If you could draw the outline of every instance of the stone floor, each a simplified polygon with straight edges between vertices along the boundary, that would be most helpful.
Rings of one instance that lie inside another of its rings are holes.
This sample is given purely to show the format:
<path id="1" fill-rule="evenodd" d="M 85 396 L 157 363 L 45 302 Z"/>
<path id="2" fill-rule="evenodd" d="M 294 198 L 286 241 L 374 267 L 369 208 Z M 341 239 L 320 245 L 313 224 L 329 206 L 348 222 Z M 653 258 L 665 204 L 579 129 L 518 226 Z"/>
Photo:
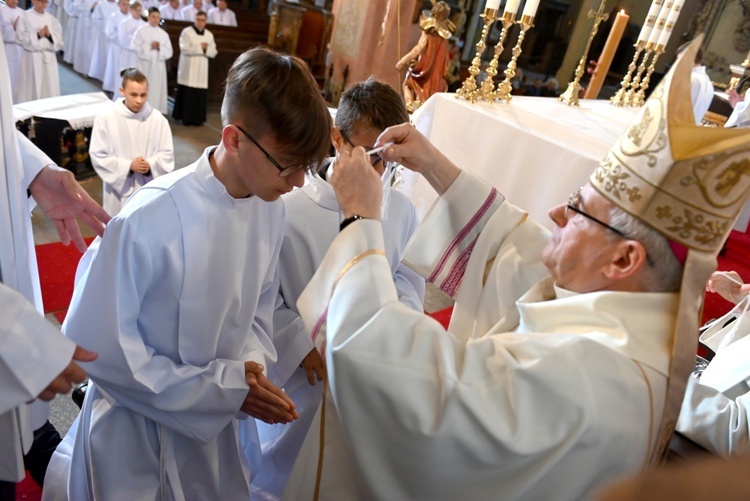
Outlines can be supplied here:
<path id="1" fill-rule="evenodd" d="M 198 127 L 189 127 L 181 125 L 168 117 L 173 134 L 176 169 L 189 165 L 197 159 L 205 148 L 218 142 L 221 134 L 221 121 L 218 106 L 207 110 L 207 123 Z M 68 65 L 61 63 L 60 68 L 61 91 L 62 95 L 101 91 L 98 81 L 80 76 Z M 62 434 L 66 433 L 78 413 L 78 409 L 73 403 L 69 396 L 58 396 L 51 404 L 51 421 Z M 35 243 L 40 244 L 60 241 L 52 223 L 39 209 L 35 209 L 32 216 Z M 425 301 L 425 310 L 431 312 L 438 311 L 452 304 L 452 300 L 438 289 L 428 284 Z M 96 176 L 81 180 L 81 184 L 91 196 L 101 203 L 102 188 L 101 180 Z M 93 232 L 81 224 L 85 236 L 93 236 Z M 59 324 L 51 314 L 48 318 L 52 323 Z"/>

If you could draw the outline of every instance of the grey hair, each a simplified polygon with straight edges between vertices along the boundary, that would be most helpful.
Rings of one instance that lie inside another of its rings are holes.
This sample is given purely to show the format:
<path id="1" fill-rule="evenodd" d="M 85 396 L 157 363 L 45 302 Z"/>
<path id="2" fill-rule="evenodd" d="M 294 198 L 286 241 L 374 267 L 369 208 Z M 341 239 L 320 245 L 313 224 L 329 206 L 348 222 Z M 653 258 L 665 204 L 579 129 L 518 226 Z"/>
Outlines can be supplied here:
<path id="1" fill-rule="evenodd" d="M 613 205 L 609 213 L 609 224 L 623 233 L 633 240 L 637 241 L 642 244 L 649 258 L 648 266 L 644 268 L 643 285 L 644 291 L 651 292 L 676 292 L 680 289 L 682 277 L 683 267 L 675 256 L 666 238 L 655 230 L 637 218 L 627 213 L 618 207 Z"/>

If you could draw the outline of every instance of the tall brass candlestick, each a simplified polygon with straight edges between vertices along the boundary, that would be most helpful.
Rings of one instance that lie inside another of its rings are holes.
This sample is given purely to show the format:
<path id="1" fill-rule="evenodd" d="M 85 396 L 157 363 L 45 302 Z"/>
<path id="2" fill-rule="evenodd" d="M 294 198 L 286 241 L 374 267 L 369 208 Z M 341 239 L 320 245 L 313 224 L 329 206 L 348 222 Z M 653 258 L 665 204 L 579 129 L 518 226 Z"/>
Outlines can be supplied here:
<path id="1" fill-rule="evenodd" d="M 665 47 L 660 45 L 655 47 L 654 51 L 654 55 L 645 77 L 643 79 L 638 90 L 633 95 L 630 105 L 639 107 L 643 105 L 645 101 L 645 92 L 649 85 L 651 76 L 655 70 L 655 65 L 660 56 L 664 51 Z"/>
<path id="2" fill-rule="evenodd" d="M 636 68 L 638 60 L 645 46 L 645 42 L 640 41 L 635 44 L 636 51 L 632 61 L 628 67 L 628 71 L 621 83 L 620 89 L 617 92 L 611 99 L 611 103 L 616 106 L 625 106 L 624 96 L 630 86 L 633 73 Z"/>
<path id="3" fill-rule="evenodd" d="M 648 61 L 653 51 L 653 46 L 647 44 L 645 48 L 645 54 L 643 59 L 638 68 L 636 75 L 631 84 L 629 89 L 625 93 L 623 97 L 623 106 L 634 106 L 633 98 L 638 92 L 643 74 L 646 70 Z"/>
<path id="4" fill-rule="evenodd" d="M 473 104 L 479 96 L 479 93 L 476 80 L 476 76 L 480 73 L 481 61 L 481 57 L 486 47 L 485 41 L 488 34 L 489 28 L 497 18 L 497 9 L 486 8 L 481 16 L 484 21 L 484 26 L 481 33 L 479 42 L 476 45 L 476 53 L 468 70 L 470 75 L 463 83 L 461 88 L 456 93 L 457 96 L 468 100 Z"/>
<path id="5" fill-rule="evenodd" d="M 607 20 L 609 16 L 604 11 L 606 0 L 602 0 L 599 7 L 598 11 L 589 10 L 588 19 L 594 18 L 594 22 L 593 29 L 588 40 L 582 56 L 577 67 L 574 80 L 570 82 L 566 90 L 558 99 L 562 102 L 570 106 L 579 105 L 579 100 L 580 80 L 584 72 L 587 56 L 592 42 L 597 32 L 600 23 Z"/>
<path id="6" fill-rule="evenodd" d="M 516 13 L 512 12 L 504 12 L 500 20 L 503 26 L 499 39 L 494 49 L 493 57 L 486 70 L 487 76 L 482 83 L 480 91 L 480 97 L 491 103 L 496 99 L 494 88 L 494 78 L 498 73 L 498 69 L 499 57 L 502 53 L 504 49 L 504 43 L 508 32 L 510 28 L 516 21 Z"/>
<path id="7" fill-rule="evenodd" d="M 512 57 L 504 73 L 506 78 L 498 87 L 497 91 L 495 92 L 494 99 L 510 102 L 512 98 L 511 94 L 512 86 L 511 81 L 515 74 L 515 70 L 517 66 L 517 60 L 522 52 L 522 45 L 526 32 L 533 26 L 534 16 L 522 15 L 521 19 L 519 23 L 521 29 L 515 46 L 512 52 Z"/>

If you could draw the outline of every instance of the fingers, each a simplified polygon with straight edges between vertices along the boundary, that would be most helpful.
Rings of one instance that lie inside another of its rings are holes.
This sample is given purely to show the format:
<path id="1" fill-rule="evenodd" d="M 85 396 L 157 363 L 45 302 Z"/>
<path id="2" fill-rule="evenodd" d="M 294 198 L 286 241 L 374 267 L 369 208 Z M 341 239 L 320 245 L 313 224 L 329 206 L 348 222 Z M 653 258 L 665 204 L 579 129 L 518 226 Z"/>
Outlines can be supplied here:
<path id="1" fill-rule="evenodd" d="M 77 248 L 81 253 L 86 252 L 87 246 L 82 235 L 76 219 L 72 218 L 67 218 L 63 220 L 65 226 L 66 232 L 70 237 Z"/>
<path id="2" fill-rule="evenodd" d="M 53 223 L 54 224 L 59 237 L 62 244 L 67 246 L 70 242 L 70 238 L 64 220 L 52 219 Z"/>
<path id="3" fill-rule="evenodd" d="M 73 360 L 84 362 L 90 362 L 95 360 L 98 358 L 98 354 L 95 352 L 87 350 L 77 345 L 73 355 Z"/>
<path id="4" fill-rule="evenodd" d="M 253 361 L 246 361 L 245 364 L 245 368 L 246 376 L 248 372 L 249 373 L 262 374 L 264 369 L 263 365 Z"/>
<path id="5" fill-rule="evenodd" d="M 252 416 L 269 423 L 286 423 L 296 419 L 298 415 L 294 408 L 294 404 L 283 391 L 271 383 L 261 374 L 250 372 L 245 375 L 250 389 L 241 410 Z"/>

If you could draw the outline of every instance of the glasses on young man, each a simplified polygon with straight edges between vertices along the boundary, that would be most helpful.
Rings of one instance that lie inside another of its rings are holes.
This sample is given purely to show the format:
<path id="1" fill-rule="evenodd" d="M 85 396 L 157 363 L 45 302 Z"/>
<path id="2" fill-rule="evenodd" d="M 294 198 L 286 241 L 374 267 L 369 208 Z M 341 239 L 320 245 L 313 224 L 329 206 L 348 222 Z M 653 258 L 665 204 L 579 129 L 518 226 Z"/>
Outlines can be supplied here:
<path id="1" fill-rule="evenodd" d="M 373 153 L 369 155 L 370 158 L 370 162 L 373 167 L 377 166 L 382 160 L 382 159 L 379 154 L 380 153 Z M 348 137 L 341 131 L 340 130 L 341 135 L 347 143 L 349 143 L 352 147 L 356 147 Z M 371 148 L 367 148 L 365 149 L 369 149 Z"/>
<path id="2" fill-rule="evenodd" d="M 234 126 L 244 134 L 249 140 L 255 144 L 272 164 L 278 169 L 279 173 L 279 177 L 285 178 L 290 176 L 296 173 L 305 168 L 305 166 L 301 165 L 282 167 L 260 144 L 248 133 L 241 127 L 235 124 Z"/>

